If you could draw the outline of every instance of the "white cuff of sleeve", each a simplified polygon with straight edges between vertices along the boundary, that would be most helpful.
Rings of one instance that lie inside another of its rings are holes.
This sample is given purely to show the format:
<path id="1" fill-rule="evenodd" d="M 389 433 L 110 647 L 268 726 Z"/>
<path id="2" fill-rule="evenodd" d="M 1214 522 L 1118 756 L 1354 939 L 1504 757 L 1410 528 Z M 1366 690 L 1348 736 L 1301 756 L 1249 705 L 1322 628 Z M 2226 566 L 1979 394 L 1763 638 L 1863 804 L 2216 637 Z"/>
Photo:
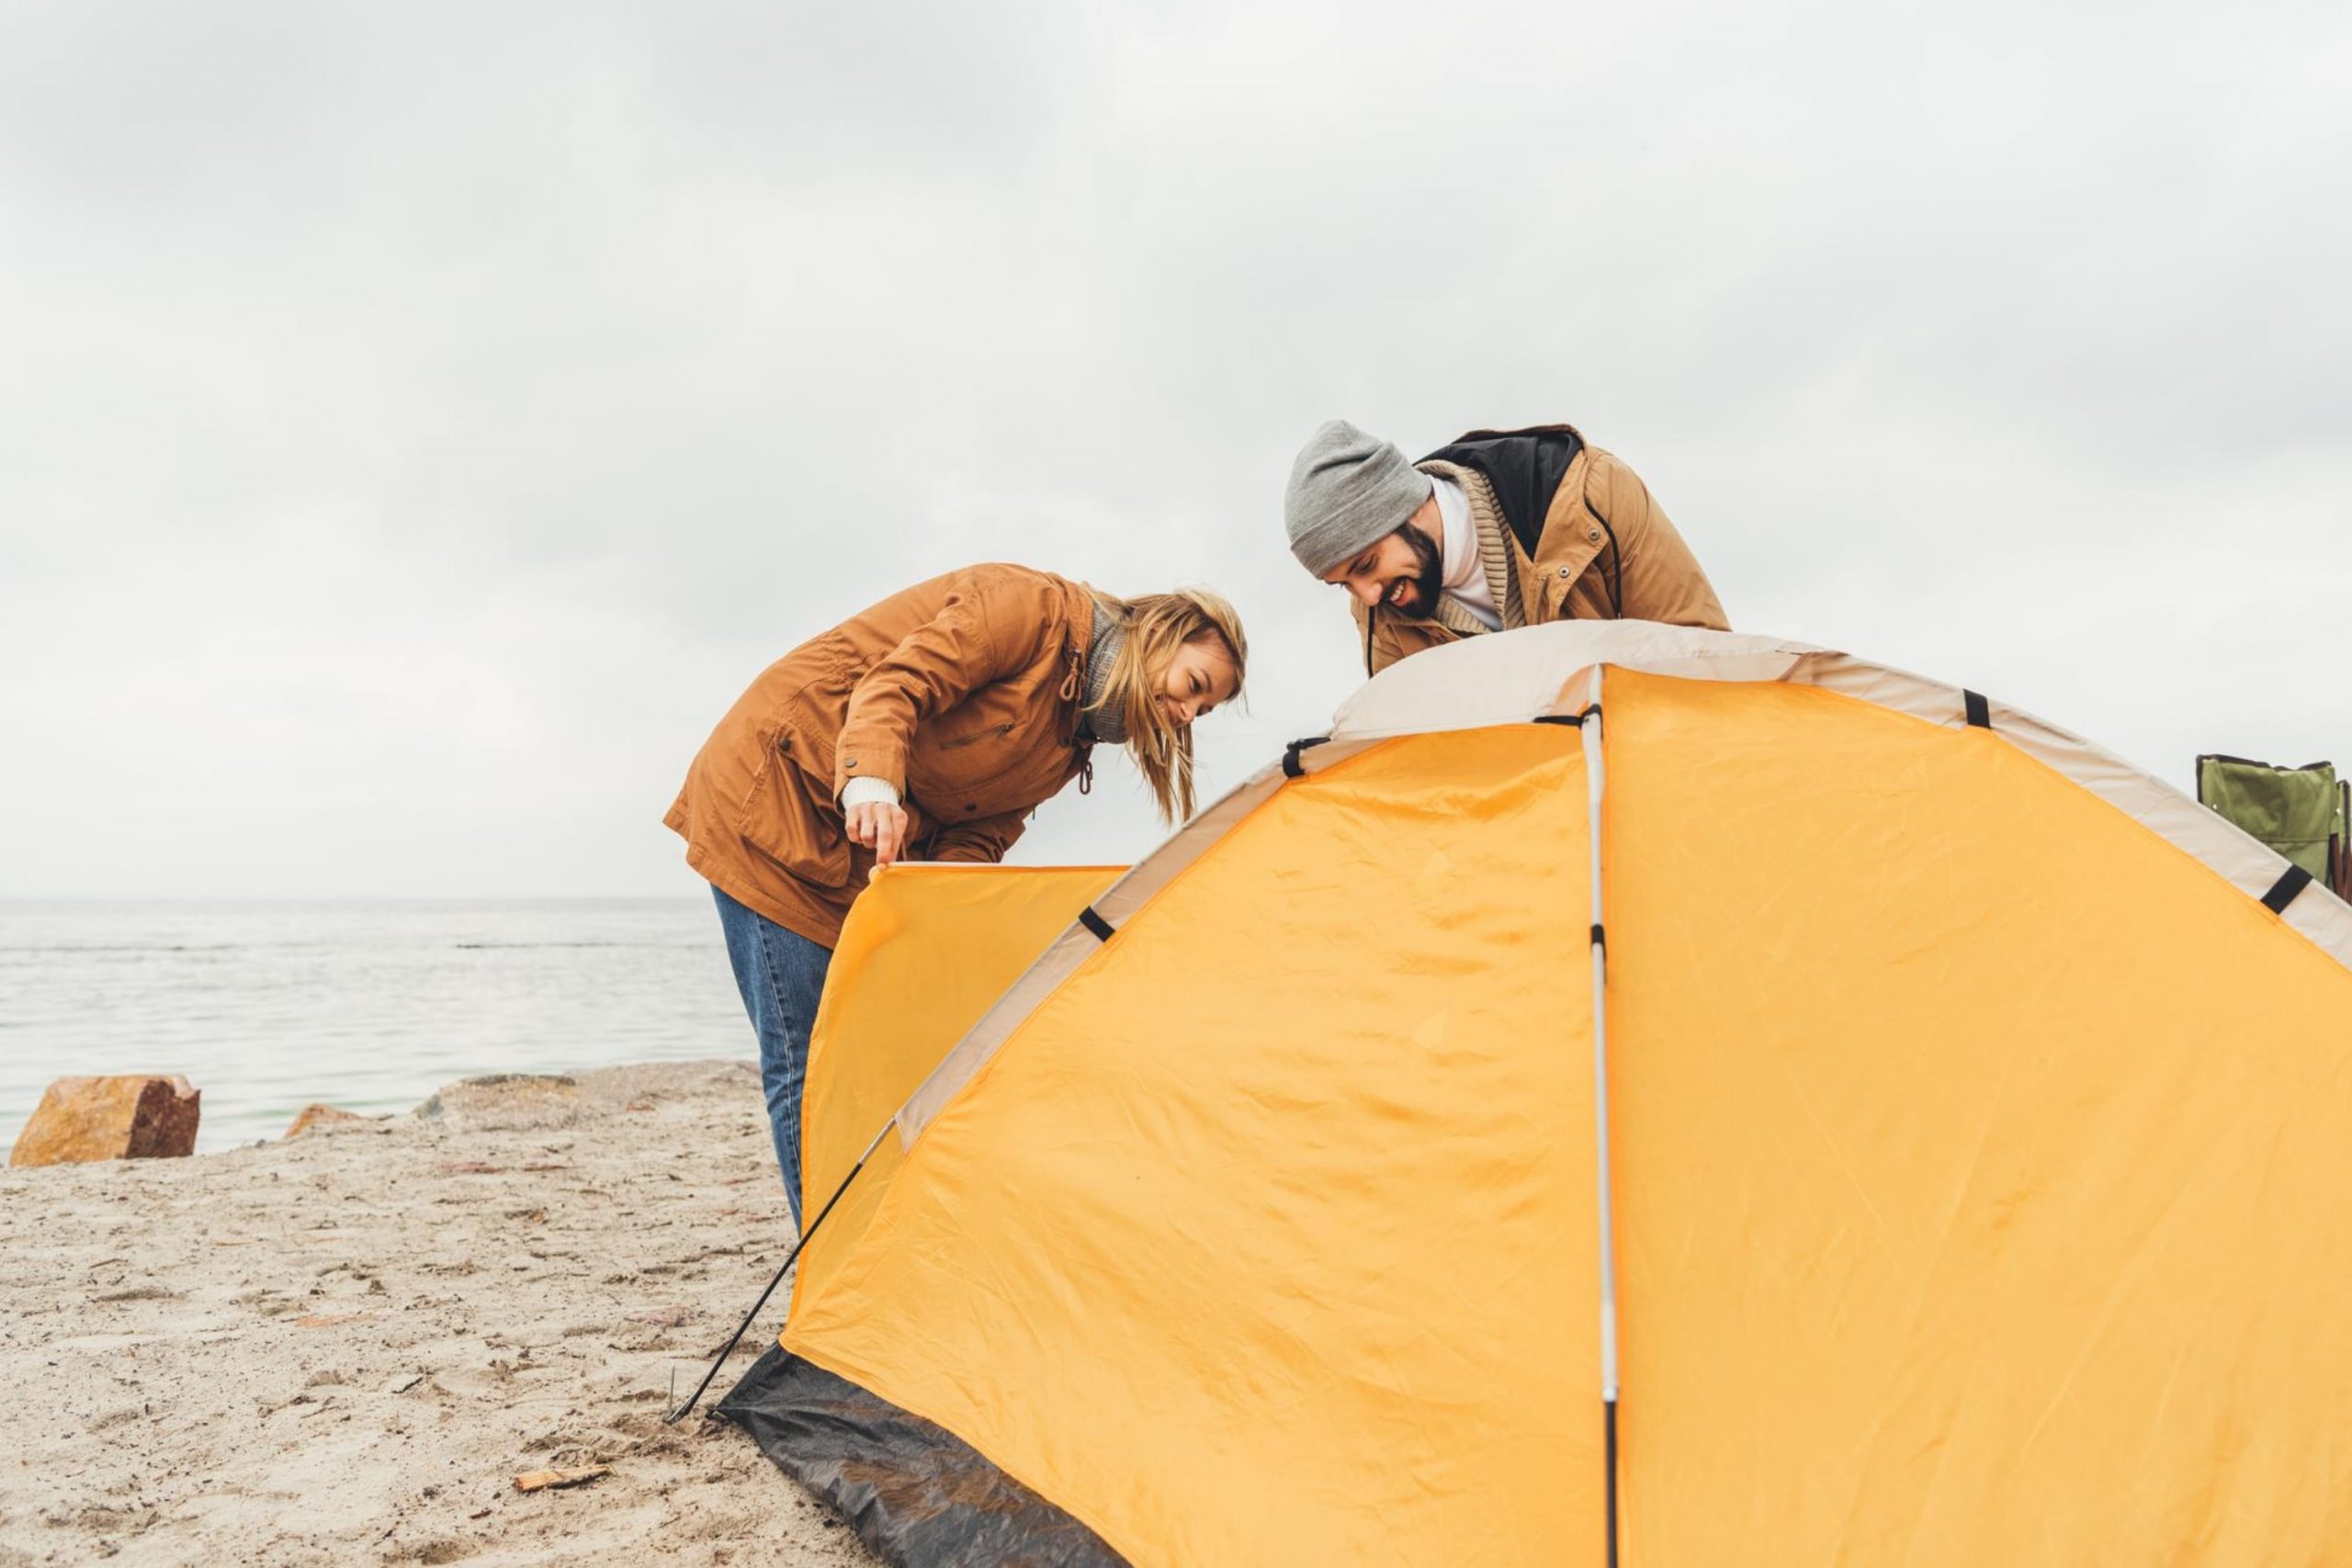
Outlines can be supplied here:
<path id="1" fill-rule="evenodd" d="M 888 779 L 860 774 L 849 780 L 840 795 L 840 804 L 844 809 L 865 804 L 898 805 L 900 799 L 898 790 Z"/>

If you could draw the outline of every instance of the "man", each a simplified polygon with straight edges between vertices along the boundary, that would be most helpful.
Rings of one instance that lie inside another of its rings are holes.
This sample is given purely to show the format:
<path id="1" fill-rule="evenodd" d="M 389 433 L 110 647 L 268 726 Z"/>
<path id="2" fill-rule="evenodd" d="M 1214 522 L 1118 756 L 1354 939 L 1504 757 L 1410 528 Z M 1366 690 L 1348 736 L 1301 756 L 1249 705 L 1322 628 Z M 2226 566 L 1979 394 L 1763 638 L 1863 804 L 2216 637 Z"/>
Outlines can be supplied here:
<path id="1" fill-rule="evenodd" d="M 1285 522 L 1293 553 L 1311 573 L 1351 592 L 1370 674 L 1412 653 L 1467 636 L 1569 618 L 1633 618 L 1728 630 L 1722 604 L 1690 551 L 1634 471 L 1566 425 L 1471 433 L 1413 465 L 1392 445 L 1338 420 L 1318 428 L 1295 460 L 1285 495 Z"/>

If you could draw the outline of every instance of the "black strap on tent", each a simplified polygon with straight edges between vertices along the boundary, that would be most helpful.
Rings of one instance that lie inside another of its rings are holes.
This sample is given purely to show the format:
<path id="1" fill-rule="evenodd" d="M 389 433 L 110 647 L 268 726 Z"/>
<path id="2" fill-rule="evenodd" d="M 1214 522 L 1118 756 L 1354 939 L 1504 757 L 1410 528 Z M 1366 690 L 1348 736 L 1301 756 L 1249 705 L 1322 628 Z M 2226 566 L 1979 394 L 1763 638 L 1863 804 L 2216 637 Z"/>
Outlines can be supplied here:
<path id="1" fill-rule="evenodd" d="M 1577 713 L 1568 714 L 1539 715 L 1532 722 L 1576 728 L 1580 728 L 1589 717 L 1598 717 L 1600 711 L 1599 705 L 1594 705 Z"/>
<path id="2" fill-rule="evenodd" d="M 895 1116 L 867 1147 L 812 1223 L 804 1231 L 725 1347 L 717 1355 L 689 1399 L 662 1416 L 665 1425 L 673 1426 L 693 1411 L 727 1359 L 730 1357 L 795 1261 L 854 1180 L 896 1120 Z"/>
<path id="3" fill-rule="evenodd" d="M 1617 1568 L 1619 1561 L 1619 1520 L 1618 1400 L 1604 1400 L 1604 1442 L 1606 1475 L 1605 1518 L 1608 1568 Z"/>
<path id="4" fill-rule="evenodd" d="M 1963 690 L 1963 695 L 1967 726 L 1990 729 L 1989 703 L 1983 694 L 1972 690 Z"/>
<path id="5" fill-rule="evenodd" d="M 2314 880 L 2312 873 L 2298 864 L 2291 864 L 2262 898 L 2261 903 L 2274 913 L 2282 914 L 2303 888 Z"/>
<path id="6" fill-rule="evenodd" d="M 1114 933 L 1114 928 L 1090 905 L 1080 910 L 1078 921 L 1100 942 L 1107 942 Z"/>
<path id="7" fill-rule="evenodd" d="M 1293 741 L 1286 747 L 1283 761 L 1283 771 L 1287 778 L 1296 779 L 1303 776 L 1304 769 L 1301 758 L 1304 750 L 1327 743 L 1329 738 L 1326 736 L 1302 739 Z"/>

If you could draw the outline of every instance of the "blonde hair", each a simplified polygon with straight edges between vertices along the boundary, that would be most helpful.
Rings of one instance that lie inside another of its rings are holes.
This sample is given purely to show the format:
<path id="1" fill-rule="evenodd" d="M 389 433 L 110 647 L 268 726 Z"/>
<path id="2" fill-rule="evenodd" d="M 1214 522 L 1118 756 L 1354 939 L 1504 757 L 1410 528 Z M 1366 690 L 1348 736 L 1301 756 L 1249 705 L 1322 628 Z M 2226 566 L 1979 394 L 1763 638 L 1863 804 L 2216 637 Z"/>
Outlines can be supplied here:
<path id="1" fill-rule="evenodd" d="M 1192 728 L 1169 724 L 1158 705 L 1158 680 L 1182 646 L 1204 641 L 1218 644 L 1233 662 L 1238 700 L 1246 669 L 1247 642 L 1238 615 L 1227 600 L 1203 590 L 1186 589 L 1125 599 L 1090 588 L 1097 605 L 1125 633 L 1105 679 L 1098 708 L 1111 710 L 1125 721 L 1127 749 L 1151 793 L 1163 820 L 1173 826 L 1195 812 Z"/>

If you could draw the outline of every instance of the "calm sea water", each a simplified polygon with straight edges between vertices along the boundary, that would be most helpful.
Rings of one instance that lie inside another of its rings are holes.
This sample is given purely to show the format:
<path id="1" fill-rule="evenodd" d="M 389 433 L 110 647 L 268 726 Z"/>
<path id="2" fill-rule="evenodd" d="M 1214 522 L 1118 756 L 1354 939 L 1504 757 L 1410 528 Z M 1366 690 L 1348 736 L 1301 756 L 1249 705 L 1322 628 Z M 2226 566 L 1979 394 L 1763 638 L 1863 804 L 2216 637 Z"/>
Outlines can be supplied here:
<path id="1" fill-rule="evenodd" d="M 0 1160 L 51 1078 L 69 1075 L 138 1072 L 180 1073 L 203 1091 L 200 1152 L 278 1135 L 303 1104 L 320 1100 L 361 1112 L 407 1111 L 453 1078 L 495 1071 L 558 1071 L 636 1061 L 754 1055 L 713 908 L 706 898 L 534 902 L 225 904 L 0 902 Z"/>

